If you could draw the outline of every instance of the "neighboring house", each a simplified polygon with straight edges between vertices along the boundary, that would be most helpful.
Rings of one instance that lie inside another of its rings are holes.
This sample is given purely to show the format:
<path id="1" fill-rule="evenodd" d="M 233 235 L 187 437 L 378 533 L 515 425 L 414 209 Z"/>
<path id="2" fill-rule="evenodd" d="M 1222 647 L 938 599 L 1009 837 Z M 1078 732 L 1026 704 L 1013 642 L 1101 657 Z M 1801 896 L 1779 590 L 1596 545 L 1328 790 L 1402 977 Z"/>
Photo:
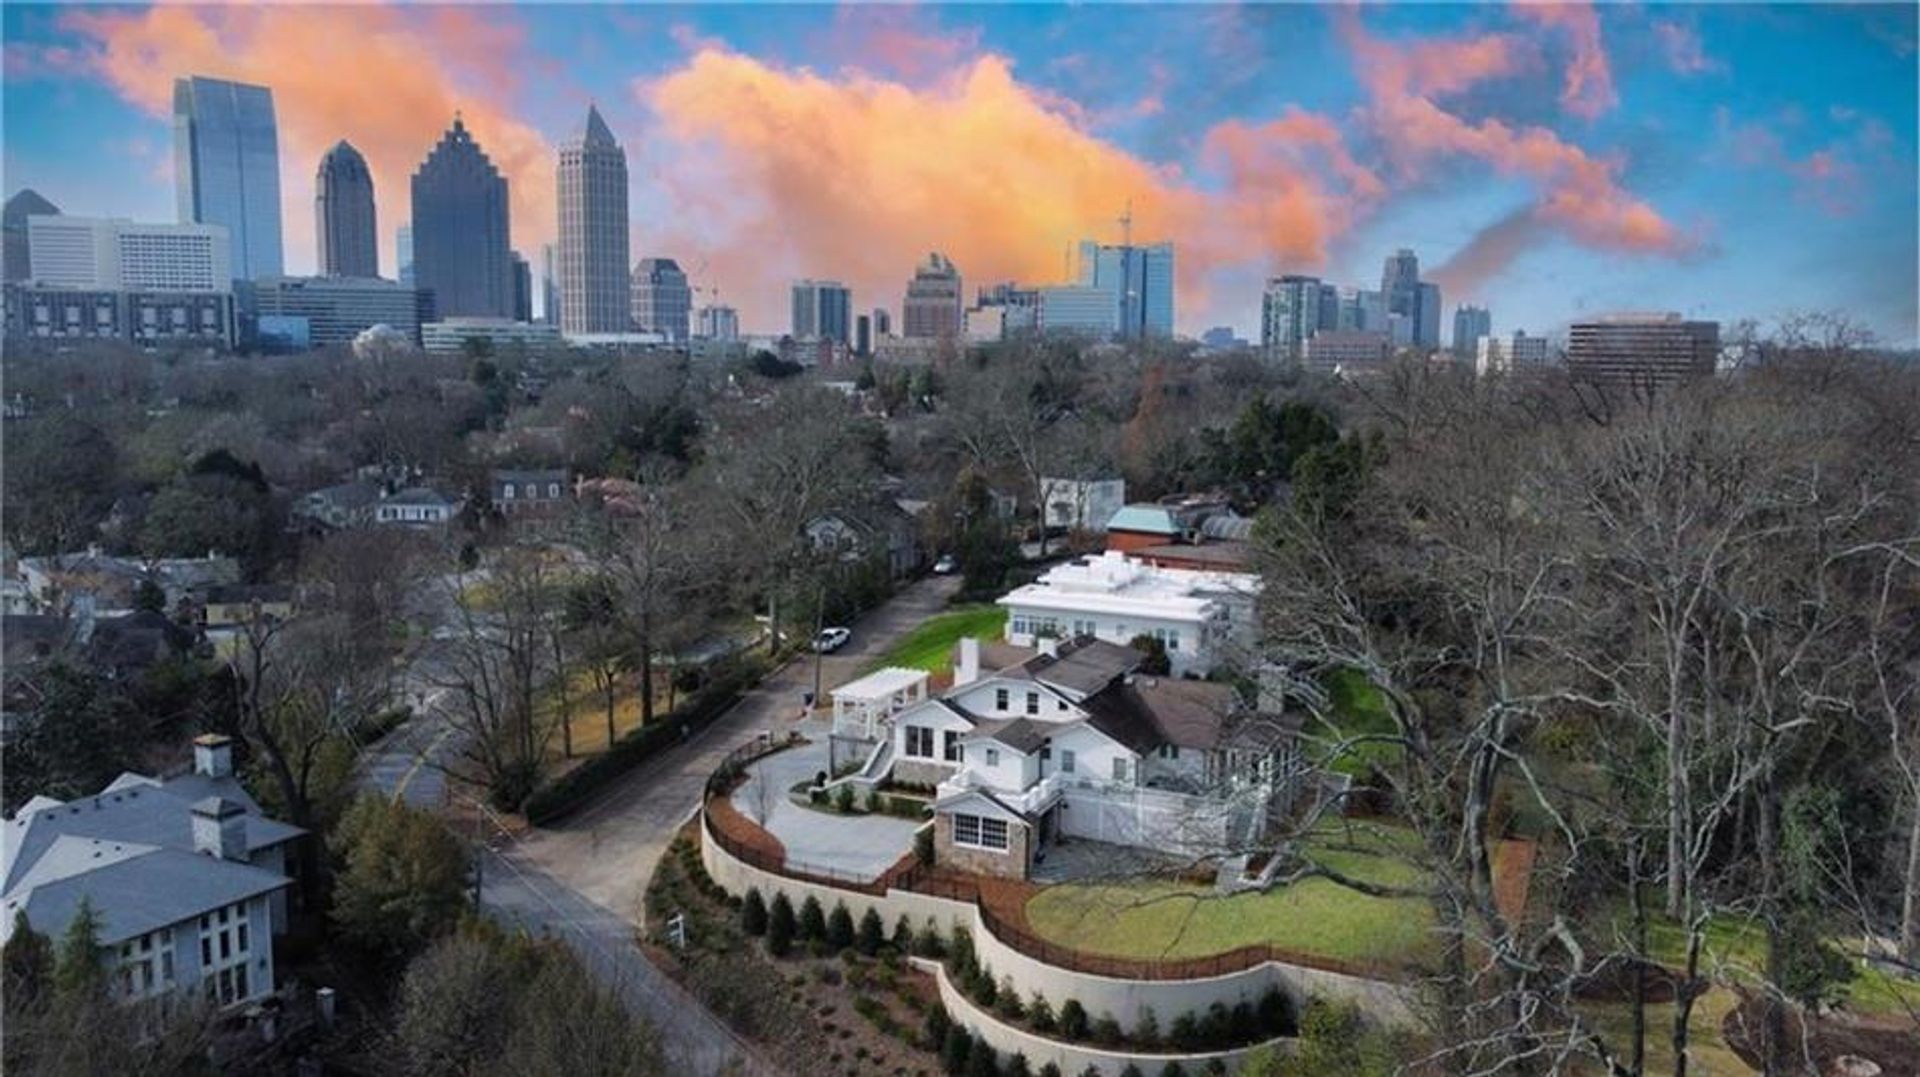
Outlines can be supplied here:
<path id="1" fill-rule="evenodd" d="M 105 555 L 95 546 L 85 552 L 23 558 L 18 561 L 18 574 L 37 612 L 59 612 L 84 596 L 91 596 L 94 610 L 103 615 L 134 608 L 134 597 L 141 583 L 149 580 L 163 589 L 166 609 L 175 609 L 183 603 L 200 604 L 208 588 L 240 581 L 239 561 L 212 553 L 200 558 L 140 559 Z"/>
<path id="2" fill-rule="evenodd" d="M 5 908 L 0 920 L 0 939 L 12 934 L 17 913 L 24 912 L 32 929 L 58 939 L 86 900 L 99 917 L 101 953 L 122 998 L 145 998 L 177 990 L 198 990 L 217 1005 L 237 1005 L 269 996 L 275 983 L 272 937 L 285 931 L 289 869 L 298 861 L 291 847 L 305 832 L 265 817 L 233 776 L 230 740 L 209 734 L 195 739 L 193 771 L 163 780 L 126 772 L 96 795 L 65 803 L 39 795 L 0 825 L 0 881 Z"/>
<path id="3" fill-rule="evenodd" d="M 374 523 L 386 526 L 400 526 L 416 528 L 440 528 L 448 526 L 458 514 L 463 504 L 460 500 L 429 487 L 410 487 L 380 499 L 373 507 Z"/>
<path id="4" fill-rule="evenodd" d="M 920 536 L 921 526 L 918 515 L 895 499 L 879 499 L 863 511 L 823 515 L 809 522 L 804 529 L 816 552 L 838 551 L 845 561 L 861 560 L 884 549 L 891 578 L 897 580 L 913 575 L 923 567 L 926 557 Z"/>
<path id="5" fill-rule="evenodd" d="M 269 624 L 290 620 L 294 612 L 294 589 L 287 585 L 258 585 L 230 585 L 212 588 L 208 592 L 204 609 L 203 624 L 209 631 L 249 624 L 258 616 Z"/>
<path id="6" fill-rule="evenodd" d="M 1074 837 L 1185 855 L 1214 855 L 1245 849 L 1265 834 L 1271 815 L 1285 809 L 1300 765 L 1293 729 L 1242 707 L 1233 689 L 1225 685 L 1147 677 L 1136 672 L 1143 656 L 1132 648 L 1082 637 L 1032 650 L 998 652 L 1017 661 L 983 674 L 979 641 L 962 640 L 952 688 L 937 698 L 901 705 L 914 686 L 879 685 L 886 739 L 869 761 L 888 760 L 887 775 L 893 782 L 935 786 L 935 861 L 986 874 L 1025 878 L 1055 841 Z"/>
<path id="7" fill-rule="evenodd" d="M 1208 571 L 1247 571 L 1252 563 L 1251 537 L 1252 519 L 1237 515 L 1223 498 L 1214 497 L 1187 497 L 1160 503 L 1127 505 L 1111 516 L 1106 526 L 1108 550 L 1125 553 L 1157 566 Z"/>
<path id="8" fill-rule="evenodd" d="M 1042 478 L 1040 483 L 1045 526 L 1049 528 L 1101 532 L 1106 530 L 1108 522 L 1125 504 L 1125 481 L 1119 478 L 1091 480 L 1059 478 Z"/>
<path id="9" fill-rule="evenodd" d="M 1114 551 L 1078 558 L 1048 570 L 1034 583 L 1023 586 L 996 600 L 1009 611 L 1006 641 L 1019 646 L 1035 646 L 1040 640 L 1088 637 L 1123 646 L 1140 636 L 1151 636 L 1165 644 L 1173 676 L 1206 676 L 1253 638 L 1255 601 L 1261 581 L 1252 574 L 1163 568 Z"/>
<path id="10" fill-rule="evenodd" d="M 536 470 L 495 470 L 489 479 L 493 506 L 504 516 L 511 517 L 551 515 L 564 509 L 572 500 L 572 487 L 568 473 L 561 469 Z"/>
<path id="11" fill-rule="evenodd" d="M 292 513 L 326 528 L 336 530 L 372 525 L 426 529 L 444 527 L 451 523 L 463 506 L 463 501 L 428 486 L 412 486 L 390 494 L 381 483 L 365 480 L 354 481 L 309 492 L 292 508 Z"/>

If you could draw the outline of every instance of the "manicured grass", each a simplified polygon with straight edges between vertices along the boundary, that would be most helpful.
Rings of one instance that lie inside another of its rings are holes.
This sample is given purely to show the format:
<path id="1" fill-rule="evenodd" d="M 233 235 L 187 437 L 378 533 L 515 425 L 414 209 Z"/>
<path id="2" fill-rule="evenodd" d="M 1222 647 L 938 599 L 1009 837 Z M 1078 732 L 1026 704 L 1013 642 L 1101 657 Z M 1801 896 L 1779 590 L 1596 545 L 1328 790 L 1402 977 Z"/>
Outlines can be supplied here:
<path id="1" fill-rule="evenodd" d="M 1327 675 L 1324 682 L 1332 718 L 1339 728 L 1339 735 L 1322 723 L 1316 722 L 1307 732 L 1330 742 L 1341 736 L 1394 732 L 1394 726 L 1385 702 L 1376 688 L 1360 673 L 1351 669 L 1339 669 Z M 1350 747 L 1328 762 L 1329 769 L 1356 777 L 1364 777 L 1374 766 L 1386 764 L 1396 759 L 1401 750 L 1398 745 L 1381 742 L 1367 742 Z"/>
<path id="2" fill-rule="evenodd" d="M 934 673 L 945 673 L 952 668 L 954 647 L 961 638 L 970 636 L 984 640 L 998 640 L 1004 633 L 1007 616 L 1006 608 L 988 604 L 958 607 L 929 618 L 901 639 L 875 663 L 874 668 L 893 666 L 924 670 Z"/>
<path id="3" fill-rule="evenodd" d="M 1048 940 L 1091 953 L 1142 958 L 1201 957 L 1260 943 L 1332 959 L 1388 962 L 1420 957 L 1431 945 L 1432 910 L 1423 898 L 1373 898 L 1325 879 L 1313 878 L 1267 892 L 1218 897 L 1211 888 L 1158 880 L 1113 884 L 1065 884 L 1042 890 L 1025 908 L 1031 928 Z M 1362 880 L 1391 885 L 1417 885 L 1423 876 L 1418 868 L 1399 859 L 1367 852 L 1335 851 L 1321 844 L 1313 853 L 1320 862 Z M 1395 835 L 1380 840 L 1395 842 L 1412 839 Z"/>
<path id="4" fill-rule="evenodd" d="M 1739 1000 L 1732 990 L 1716 987 L 1697 999 L 1690 1017 L 1688 1056 L 1693 1072 L 1732 1077 L 1753 1072 L 1725 1042 L 1722 1033 L 1723 1021 Z M 1646 1073 L 1671 1073 L 1674 1067 L 1671 1040 L 1674 1011 L 1671 1003 L 1648 1004 L 1646 1015 Z M 1580 1008 L 1607 1038 L 1610 1046 L 1625 1056 L 1630 1050 L 1631 1004 L 1626 1002 L 1585 1004 Z"/>

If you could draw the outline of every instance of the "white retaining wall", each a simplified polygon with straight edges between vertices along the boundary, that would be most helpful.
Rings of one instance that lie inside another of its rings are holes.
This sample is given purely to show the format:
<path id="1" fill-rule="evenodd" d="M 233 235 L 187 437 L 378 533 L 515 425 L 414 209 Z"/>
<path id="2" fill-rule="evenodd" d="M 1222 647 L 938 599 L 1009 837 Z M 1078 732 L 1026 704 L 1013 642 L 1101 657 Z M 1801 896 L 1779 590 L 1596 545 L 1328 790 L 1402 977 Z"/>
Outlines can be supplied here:
<path id="1" fill-rule="evenodd" d="M 936 978 L 943 1005 L 952 1019 L 996 1050 L 1002 1064 L 1013 1053 L 1023 1053 L 1034 1071 L 1052 1061 L 1064 1074 L 1079 1075 L 1092 1065 L 1103 1075 L 1118 1075 L 1130 1064 L 1137 1065 L 1144 1074 L 1156 1074 L 1170 1061 L 1178 1061 L 1187 1074 L 1201 1075 L 1216 1058 L 1231 1072 L 1237 1072 L 1246 1056 L 1260 1044 L 1223 1051 L 1191 1053 L 1140 1053 L 1083 1043 L 1072 1043 L 1045 1037 L 1009 1023 L 977 1005 L 950 980 L 942 962 L 915 957 L 913 963 Z M 1283 1037 L 1268 1041 L 1281 1054 L 1291 1054 L 1294 1041 Z"/>
<path id="2" fill-rule="evenodd" d="M 983 927 L 975 904 L 897 889 L 878 897 L 794 879 L 757 868 L 733 857 L 706 831 L 700 846 L 703 863 L 713 880 L 735 897 L 757 887 L 767 899 L 783 891 L 796 909 L 811 895 L 829 912 L 842 901 L 857 921 L 869 907 L 876 909 L 890 932 L 899 917 L 905 915 L 916 933 L 931 919 L 945 932 L 957 925 L 970 932 L 977 960 L 997 980 L 1010 976 L 1026 1001 L 1038 992 L 1057 1010 L 1066 999 L 1077 999 L 1093 1020 L 1110 1013 L 1124 1028 L 1133 1028 L 1149 1007 L 1163 1030 L 1184 1012 L 1202 1015 L 1215 1001 L 1231 1007 L 1242 1001 L 1255 1004 L 1271 985 L 1285 991 L 1300 1009 L 1310 996 L 1358 1003 L 1365 1014 L 1385 1024 L 1412 1023 L 1414 992 L 1409 986 L 1272 961 L 1221 976 L 1175 980 L 1140 980 L 1105 977 L 1050 965 L 1011 948 Z"/>

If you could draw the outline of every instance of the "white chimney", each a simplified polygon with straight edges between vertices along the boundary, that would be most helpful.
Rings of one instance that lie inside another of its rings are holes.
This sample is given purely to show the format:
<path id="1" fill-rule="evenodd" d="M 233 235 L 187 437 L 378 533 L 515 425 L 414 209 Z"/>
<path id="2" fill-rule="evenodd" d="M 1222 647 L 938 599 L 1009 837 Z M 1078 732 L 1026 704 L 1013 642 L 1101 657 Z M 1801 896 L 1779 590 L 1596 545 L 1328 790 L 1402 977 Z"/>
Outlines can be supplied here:
<path id="1" fill-rule="evenodd" d="M 1054 636 L 1042 636 L 1037 639 L 1036 643 L 1041 655 L 1058 658 L 1059 646 L 1059 639 Z"/>
<path id="2" fill-rule="evenodd" d="M 238 804 L 220 797 L 208 797 L 194 803 L 191 807 L 193 844 L 195 852 L 220 858 L 224 860 L 243 861 L 247 859 L 247 845 L 245 835 L 246 813 Z"/>
<path id="3" fill-rule="evenodd" d="M 978 639 L 970 636 L 960 639 L 958 660 L 954 675 L 955 688 L 976 681 L 980 674 L 980 644 Z"/>
<path id="4" fill-rule="evenodd" d="M 224 735 L 209 733 L 194 738 L 194 772 L 204 776 L 217 778 L 233 776 L 231 738 Z"/>

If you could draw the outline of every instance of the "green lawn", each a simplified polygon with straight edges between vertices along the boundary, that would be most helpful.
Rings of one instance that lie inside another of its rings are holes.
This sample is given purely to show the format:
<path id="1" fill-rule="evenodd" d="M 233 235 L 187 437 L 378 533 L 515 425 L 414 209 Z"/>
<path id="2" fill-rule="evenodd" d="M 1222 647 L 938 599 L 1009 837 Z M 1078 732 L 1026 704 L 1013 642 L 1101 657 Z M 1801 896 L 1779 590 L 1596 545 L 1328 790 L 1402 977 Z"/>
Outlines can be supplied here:
<path id="1" fill-rule="evenodd" d="M 1395 729 L 1385 701 L 1375 687 L 1359 672 L 1351 669 L 1339 669 L 1328 674 L 1324 679 L 1332 721 L 1338 724 L 1339 734 L 1317 720 L 1307 731 L 1308 735 L 1332 742 L 1339 736 L 1353 736 L 1372 733 L 1393 733 Z M 1376 765 L 1383 765 L 1396 760 L 1401 749 L 1398 745 L 1382 742 L 1356 744 L 1326 763 L 1332 771 L 1362 778 Z"/>
<path id="2" fill-rule="evenodd" d="M 1393 961 L 1422 954 L 1431 944 L 1432 911 L 1423 898 L 1376 899 L 1317 877 L 1268 892 L 1217 897 L 1211 889 L 1164 881 L 1093 885 L 1067 884 L 1043 889 L 1025 908 L 1032 928 L 1048 940 L 1092 953 L 1144 958 L 1207 956 L 1261 943 L 1338 960 Z M 1319 861 L 1357 878 L 1383 884 L 1412 885 L 1420 882 L 1421 870 L 1403 861 L 1371 853 L 1330 850 L 1323 845 L 1313 853 Z"/>
<path id="3" fill-rule="evenodd" d="M 989 604 L 958 607 L 930 618 L 900 640 L 875 663 L 875 667 L 896 666 L 943 673 L 952 668 L 954 647 L 961 638 L 970 636 L 984 640 L 997 640 L 1004 634 L 1007 612 L 1005 608 Z"/>

